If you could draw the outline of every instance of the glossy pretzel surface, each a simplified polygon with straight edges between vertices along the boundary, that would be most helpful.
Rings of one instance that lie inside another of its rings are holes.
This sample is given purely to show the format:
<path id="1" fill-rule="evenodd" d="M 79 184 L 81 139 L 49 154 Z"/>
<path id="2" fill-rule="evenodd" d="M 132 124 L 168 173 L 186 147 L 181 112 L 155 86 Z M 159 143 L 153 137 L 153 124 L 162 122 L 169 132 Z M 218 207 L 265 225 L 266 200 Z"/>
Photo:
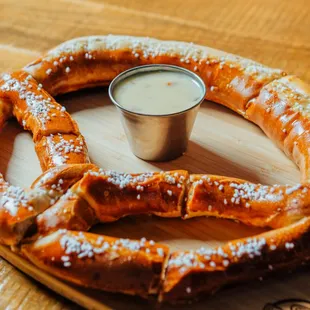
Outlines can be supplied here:
<path id="1" fill-rule="evenodd" d="M 36 151 L 44 173 L 26 190 L 10 185 L 0 177 L 0 242 L 9 245 L 20 245 L 20 253 L 35 265 L 60 278 L 79 285 L 115 292 L 121 292 L 148 297 L 155 294 L 162 301 L 173 302 L 192 298 L 215 291 L 227 284 L 260 276 L 278 269 L 297 266 L 309 259 L 309 204 L 310 200 L 309 169 L 309 118 L 310 91 L 309 86 L 294 76 L 287 76 L 283 71 L 266 67 L 253 61 L 212 49 L 187 43 L 143 38 L 111 35 L 75 39 L 62 44 L 18 72 L 3 75 L 0 81 L 0 126 L 13 114 L 25 129 L 32 132 Z M 155 63 L 164 63 L 182 66 L 199 74 L 206 84 L 208 99 L 228 107 L 258 125 L 301 169 L 301 183 L 293 186 L 267 186 L 229 177 L 191 174 L 183 170 L 153 173 L 128 174 L 102 170 L 90 163 L 85 142 L 76 123 L 61 105 L 51 96 L 84 88 L 107 84 L 120 72 L 135 66 Z M 143 213 L 166 217 L 181 217 L 185 219 L 197 216 L 212 216 L 237 220 L 252 226 L 268 226 L 275 229 L 257 236 L 233 241 L 221 247 L 194 251 L 170 252 L 167 246 L 143 239 L 139 240 L 121 239 L 87 233 L 94 224 L 114 221 L 124 216 Z"/>

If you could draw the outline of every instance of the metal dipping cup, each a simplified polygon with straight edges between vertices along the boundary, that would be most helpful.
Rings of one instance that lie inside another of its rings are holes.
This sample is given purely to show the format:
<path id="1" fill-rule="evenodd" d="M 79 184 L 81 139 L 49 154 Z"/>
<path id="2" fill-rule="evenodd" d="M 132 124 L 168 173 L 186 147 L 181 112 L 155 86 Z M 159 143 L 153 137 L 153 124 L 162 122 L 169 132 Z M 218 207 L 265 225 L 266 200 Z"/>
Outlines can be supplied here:
<path id="1" fill-rule="evenodd" d="M 118 75 L 111 83 L 109 87 L 109 94 L 110 98 L 120 112 L 122 124 L 131 148 L 134 155 L 144 160 L 151 161 L 166 161 L 174 159 L 180 156 L 186 151 L 188 143 L 198 110 L 206 95 L 206 88 L 202 79 L 194 73 L 186 69 L 176 66 L 155 64 L 157 65 L 148 65 L 136 67 L 128 70 Z M 151 115 L 133 112 L 126 109 L 117 102 L 113 96 L 113 92 L 116 85 L 123 80 L 129 77 L 137 74 L 157 71 L 162 71 L 179 72 L 187 75 L 195 81 L 201 88 L 201 98 L 191 107 L 185 110 L 170 114 L 158 115 Z"/>

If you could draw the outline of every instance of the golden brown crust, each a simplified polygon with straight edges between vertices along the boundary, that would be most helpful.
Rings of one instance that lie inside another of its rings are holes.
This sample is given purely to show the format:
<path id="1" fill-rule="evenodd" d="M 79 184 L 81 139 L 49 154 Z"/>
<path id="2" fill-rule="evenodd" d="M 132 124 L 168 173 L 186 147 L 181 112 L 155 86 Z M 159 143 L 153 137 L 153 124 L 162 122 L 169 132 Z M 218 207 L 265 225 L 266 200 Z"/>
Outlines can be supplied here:
<path id="1" fill-rule="evenodd" d="M 79 132 L 77 124 L 66 111 L 65 108 L 58 104 L 30 75 L 24 72 L 15 72 L 14 74 L 8 75 L 5 82 L 0 86 L 0 96 L 12 102 L 14 115 L 25 130 L 30 130 L 33 134 L 34 141 L 36 141 L 43 136 L 47 136 L 53 134 L 73 133 L 78 134 Z"/>
<path id="2" fill-rule="evenodd" d="M 233 282 L 243 281 L 259 277 L 277 270 L 297 266 L 301 263 L 310 260 L 309 230 L 310 226 L 310 219 L 308 217 L 286 227 L 274 230 L 254 237 L 231 241 L 224 246 L 211 249 L 202 248 L 196 251 L 176 252 L 172 253 L 168 261 L 168 265 L 162 288 L 160 299 L 165 302 L 174 302 L 182 300 L 186 300 L 213 293 L 223 286 Z"/>
<path id="3" fill-rule="evenodd" d="M 277 185 L 269 186 L 251 183 L 247 181 L 234 178 L 210 175 L 190 175 L 188 186 L 188 193 L 185 211 L 184 212 L 184 218 L 189 218 L 197 216 L 213 216 L 223 218 L 238 220 L 248 225 L 264 227 L 267 226 L 274 228 L 282 227 L 290 224 L 306 216 L 310 215 L 310 188 L 308 184 L 301 184 L 281 186 Z"/>
<path id="4" fill-rule="evenodd" d="M 54 135 L 44 136 L 39 140 L 35 144 L 36 152 L 40 161 L 41 167 L 43 171 L 60 165 L 69 164 L 79 164 L 90 163 L 90 160 L 88 154 L 87 146 L 84 139 L 83 135 L 67 134 L 59 134 Z"/>
<path id="5" fill-rule="evenodd" d="M 42 188 L 49 191 L 49 190 L 54 189 L 54 190 L 58 187 L 60 187 L 62 193 L 65 193 L 67 190 L 69 188 L 83 177 L 86 172 L 93 171 L 97 171 L 100 169 L 93 164 L 67 164 L 52 168 L 42 174 L 32 183 L 31 188 Z"/>
<path id="6" fill-rule="evenodd" d="M 155 244 L 153 241 L 120 239 L 92 234 L 63 230 L 59 230 L 54 233 L 40 239 L 33 243 L 22 246 L 22 254 L 26 256 L 31 262 L 50 273 L 60 278 L 79 285 L 86 287 L 115 292 L 122 292 L 146 297 L 150 294 L 153 294 L 158 292 L 161 273 L 165 259 L 168 254 L 168 249 L 165 245 Z"/>
<path id="7" fill-rule="evenodd" d="M 0 244 L 13 245 L 18 244 L 24 237 L 26 233 L 35 220 L 36 216 L 48 208 L 51 204 L 51 199 L 45 190 L 37 189 L 28 191 L 18 187 L 10 185 L 7 183 L 3 183 L 0 187 Z"/>
<path id="8" fill-rule="evenodd" d="M 181 213 L 186 182 L 188 178 L 188 171 L 178 170 L 169 172 L 134 174 L 128 174 L 101 170 L 98 172 L 93 172 L 87 173 L 74 189 L 74 192 L 85 200 L 95 211 L 97 217 L 100 222 L 107 222 L 114 221 L 126 215 L 143 214 L 153 214 L 165 217 L 179 217 Z"/>
<path id="9" fill-rule="evenodd" d="M 310 136 L 309 132 L 310 128 L 309 118 L 310 114 L 308 108 L 310 101 L 310 87 L 295 76 L 288 76 L 274 81 L 262 88 L 258 97 L 250 101 L 246 113 L 246 118 L 257 124 L 266 134 L 274 142 L 299 166 L 301 173 L 301 182 L 308 182 L 310 175 L 310 169 L 309 165 L 310 161 L 308 147 L 310 140 Z"/>
<path id="10" fill-rule="evenodd" d="M 37 217 L 35 223 L 35 231 L 37 235 L 44 234 L 51 232 L 59 228 L 64 228 L 68 229 L 86 231 L 97 222 L 97 219 L 94 212 L 83 199 L 75 195 L 70 189 L 72 185 L 76 183 L 89 171 L 97 172 L 100 168 L 92 164 L 73 164 L 69 165 L 58 166 L 47 171 L 34 181 L 31 188 L 38 188 L 46 190 L 53 199 L 52 206 Z"/>
<path id="11" fill-rule="evenodd" d="M 69 189 L 66 194 L 61 197 L 54 205 L 41 214 L 37 216 L 36 221 L 36 231 L 38 235 L 44 235 L 59 229 L 64 229 L 80 231 L 87 231 L 94 225 L 99 222 L 96 215 L 94 211 L 84 199 L 80 197 L 71 190 L 73 189 Z"/>

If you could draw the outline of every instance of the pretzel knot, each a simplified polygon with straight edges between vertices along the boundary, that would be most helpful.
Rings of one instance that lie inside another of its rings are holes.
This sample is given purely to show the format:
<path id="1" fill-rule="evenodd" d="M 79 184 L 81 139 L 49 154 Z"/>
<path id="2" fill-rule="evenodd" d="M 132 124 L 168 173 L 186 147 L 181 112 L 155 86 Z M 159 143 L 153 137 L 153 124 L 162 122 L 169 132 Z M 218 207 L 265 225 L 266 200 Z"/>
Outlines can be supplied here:
<path id="1" fill-rule="evenodd" d="M 8 245 L 18 245 L 21 254 L 38 267 L 62 279 L 79 285 L 108 291 L 129 293 L 146 297 L 157 296 L 160 301 L 172 302 L 190 299 L 213 292 L 226 284 L 264 275 L 278 269 L 297 266 L 310 258 L 309 228 L 310 224 L 309 159 L 310 141 L 309 126 L 310 87 L 294 76 L 287 76 L 283 71 L 269 68 L 249 60 L 209 48 L 187 43 L 113 35 L 81 38 L 66 42 L 50 51 L 43 57 L 12 74 L 4 74 L 0 81 L 0 127 L 13 114 L 24 129 L 32 132 L 37 154 L 44 172 L 27 190 L 8 184 L 0 175 L 0 243 Z M 52 96 L 84 88 L 108 84 L 118 73 L 135 66 L 156 63 L 165 63 L 184 67 L 197 73 L 204 81 L 208 90 L 206 98 L 228 107 L 256 124 L 300 167 L 301 183 L 293 186 L 285 185 L 267 186 L 229 177 L 191 174 L 184 170 L 134 174 L 105 171 L 90 163 L 85 142 L 76 123 L 66 111 Z M 249 238 L 231 241 L 221 247 L 171 252 L 168 247 L 145 239 L 135 240 L 107 237 L 86 232 L 95 224 L 115 221 L 122 217 L 135 214 L 152 214 L 163 217 L 181 217 L 185 219 L 197 216 L 212 216 L 237 220 L 249 225 L 262 227 L 268 226 L 274 230 Z"/>

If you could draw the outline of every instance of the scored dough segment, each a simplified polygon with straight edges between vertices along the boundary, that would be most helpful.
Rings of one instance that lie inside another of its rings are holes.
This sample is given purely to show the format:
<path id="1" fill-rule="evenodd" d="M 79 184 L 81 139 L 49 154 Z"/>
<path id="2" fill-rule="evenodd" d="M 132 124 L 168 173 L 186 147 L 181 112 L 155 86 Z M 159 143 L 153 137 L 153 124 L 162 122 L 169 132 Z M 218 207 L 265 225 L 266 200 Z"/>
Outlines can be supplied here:
<path id="1" fill-rule="evenodd" d="M 309 149 L 309 128 L 310 87 L 294 76 L 287 76 L 283 71 L 269 68 L 250 60 L 209 48 L 187 43 L 146 38 L 110 35 L 80 38 L 65 42 L 18 72 L 3 75 L 0 81 L 0 127 L 13 114 L 25 130 L 31 131 L 43 173 L 28 191 L 8 184 L 0 174 L 0 244 L 19 245 L 20 253 L 35 265 L 60 278 L 79 285 L 104 290 L 145 296 L 156 295 L 160 301 L 172 302 L 194 298 L 217 290 L 227 284 L 260 276 L 278 269 L 296 266 L 310 259 L 309 232 L 310 221 Z M 301 184 L 265 186 L 238 179 L 211 175 L 195 175 L 183 170 L 165 172 L 133 174 L 105 171 L 90 164 L 86 143 L 75 122 L 62 106 L 57 103 L 51 95 L 107 84 L 118 74 L 127 69 L 140 65 L 162 63 L 180 66 L 196 72 L 205 82 L 207 89 L 206 99 L 224 105 L 258 125 L 301 169 Z M 135 214 L 152 214 L 163 217 L 181 217 L 185 219 L 197 216 L 213 216 L 238 220 L 251 226 L 268 226 L 275 229 L 261 235 L 229 242 L 221 247 L 169 253 L 169 247 L 149 241 L 112 238 L 86 232 L 95 224 L 114 221 L 124 216 Z"/>

